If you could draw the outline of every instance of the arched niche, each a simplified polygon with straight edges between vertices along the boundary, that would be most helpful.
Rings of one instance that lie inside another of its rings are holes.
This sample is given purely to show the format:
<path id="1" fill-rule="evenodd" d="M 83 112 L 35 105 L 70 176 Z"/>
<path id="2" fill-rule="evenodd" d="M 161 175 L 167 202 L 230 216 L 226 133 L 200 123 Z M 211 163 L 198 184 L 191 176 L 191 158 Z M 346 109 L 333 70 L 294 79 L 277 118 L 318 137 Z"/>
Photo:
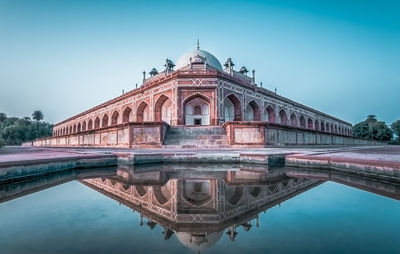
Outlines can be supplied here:
<path id="1" fill-rule="evenodd" d="M 240 100 L 233 94 L 231 94 L 225 98 L 224 103 L 224 115 L 225 121 L 240 121 L 242 120 L 241 105 Z"/>
<path id="2" fill-rule="evenodd" d="M 145 103 L 144 101 L 140 103 L 137 109 L 137 122 L 145 122 L 150 120 L 149 113 L 149 107 L 146 102 Z"/>
<path id="3" fill-rule="evenodd" d="M 163 95 L 161 95 L 159 99 L 157 101 L 155 105 L 155 121 L 163 121 L 169 124 L 171 123 L 172 105 L 171 101 L 167 96 Z"/>
<path id="4" fill-rule="evenodd" d="M 260 109 L 257 103 L 253 100 L 247 104 L 245 112 L 246 112 L 246 120 L 249 121 L 260 121 L 261 119 L 260 113 Z"/>

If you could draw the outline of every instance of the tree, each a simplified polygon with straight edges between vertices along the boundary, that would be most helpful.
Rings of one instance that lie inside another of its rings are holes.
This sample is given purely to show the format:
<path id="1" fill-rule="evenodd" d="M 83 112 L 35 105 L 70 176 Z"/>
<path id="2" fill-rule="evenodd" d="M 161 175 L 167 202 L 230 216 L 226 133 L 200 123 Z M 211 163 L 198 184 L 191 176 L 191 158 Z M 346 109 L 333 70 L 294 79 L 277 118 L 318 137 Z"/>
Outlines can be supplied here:
<path id="1" fill-rule="evenodd" d="M 44 117 L 41 111 L 39 110 L 35 110 L 32 115 L 32 117 L 35 121 L 39 122 L 39 121 L 43 120 Z"/>
<path id="2" fill-rule="evenodd" d="M 400 144 L 400 120 L 398 120 L 396 121 L 391 124 L 391 128 L 394 133 L 397 137 L 397 140 Z"/>
<path id="3" fill-rule="evenodd" d="M 393 138 L 393 133 L 391 129 L 384 123 L 386 122 L 379 121 L 377 120 L 375 115 L 368 115 L 366 120 L 363 121 L 354 125 L 353 130 L 353 135 L 356 137 L 385 142 L 385 141 L 389 141 Z"/>
<path id="4" fill-rule="evenodd" d="M 38 138 L 39 134 L 39 121 L 41 121 L 44 117 L 41 111 L 39 110 L 35 110 L 32 115 L 32 118 L 36 121 L 37 133 L 36 135 Z"/>
<path id="5" fill-rule="evenodd" d="M 7 115 L 4 113 L 0 113 L 0 123 L 4 122 L 7 118 Z"/>
<path id="6" fill-rule="evenodd" d="M 37 138 L 51 136 L 52 134 L 53 125 L 45 122 L 38 122 L 41 120 L 36 120 L 36 124 L 32 124 L 32 119 L 29 117 L 24 117 L 20 118 L 14 117 L 10 117 L 4 118 L 5 114 L 0 114 L 2 120 L 0 123 L 0 141 L 2 145 L 19 145 L 23 142 L 29 141 L 33 140 Z M 35 119 L 42 119 L 43 115 L 40 111 L 39 117 L 40 115 L 42 116 Z"/>
<path id="7" fill-rule="evenodd" d="M 372 134 L 372 138 L 373 140 L 382 141 L 390 141 L 393 137 L 393 133 L 391 129 L 385 124 L 386 123 L 381 121 L 377 121 L 371 124 L 370 125 L 370 133 Z"/>

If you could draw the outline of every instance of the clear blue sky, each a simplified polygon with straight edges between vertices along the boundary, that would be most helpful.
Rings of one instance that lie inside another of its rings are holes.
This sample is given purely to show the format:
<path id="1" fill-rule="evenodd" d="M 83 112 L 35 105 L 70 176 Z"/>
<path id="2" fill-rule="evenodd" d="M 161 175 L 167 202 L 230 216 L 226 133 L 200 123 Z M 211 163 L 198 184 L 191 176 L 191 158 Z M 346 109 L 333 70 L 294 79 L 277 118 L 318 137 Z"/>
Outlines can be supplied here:
<path id="1" fill-rule="evenodd" d="M 276 87 L 279 94 L 353 123 L 363 120 L 369 114 L 376 114 L 378 118 L 390 123 L 400 118 L 400 1 L 191 1 L 162 1 L 158 2 L 142 1 L 36 1 L 0 0 L 0 111 L 12 116 L 30 116 L 35 109 L 43 110 L 46 121 L 57 122 L 121 94 L 122 88 L 126 91 L 133 89 L 136 83 L 140 84 L 143 70 L 149 71 L 153 66 L 161 70 L 166 57 L 175 61 L 185 52 L 194 49 L 196 40 L 200 38 L 201 48 L 212 53 L 223 63 L 230 56 L 239 68 L 244 65 L 249 69 L 255 69 L 257 81 L 272 90 Z"/>

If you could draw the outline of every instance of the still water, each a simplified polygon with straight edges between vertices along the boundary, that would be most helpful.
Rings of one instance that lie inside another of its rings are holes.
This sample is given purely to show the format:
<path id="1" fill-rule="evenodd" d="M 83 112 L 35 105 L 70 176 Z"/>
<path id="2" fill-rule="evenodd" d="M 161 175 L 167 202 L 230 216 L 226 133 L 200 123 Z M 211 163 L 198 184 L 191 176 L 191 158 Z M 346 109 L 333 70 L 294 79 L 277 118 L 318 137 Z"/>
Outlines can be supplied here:
<path id="1" fill-rule="evenodd" d="M 0 185 L 0 253 L 223 253 L 400 253 L 400 183 L 387 183 L 346 175 L 294 169 L 283 169 L 267 170 L 262 168 L 246 166 L 201 166 L 154 165 L 144 167 L 89 170 L 76 171 L 16 184 Z"/>

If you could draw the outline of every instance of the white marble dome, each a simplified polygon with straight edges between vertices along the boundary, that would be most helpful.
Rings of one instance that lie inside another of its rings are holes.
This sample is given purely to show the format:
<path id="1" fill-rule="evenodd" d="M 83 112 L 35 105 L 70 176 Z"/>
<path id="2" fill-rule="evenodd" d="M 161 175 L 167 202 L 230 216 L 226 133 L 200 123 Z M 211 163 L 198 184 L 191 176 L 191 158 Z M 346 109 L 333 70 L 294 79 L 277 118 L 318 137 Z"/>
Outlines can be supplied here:
<path id="1" fill-rule="evenodd" d="M 184 245 L 189 248 L 193 250 L 200 251 L 211 247 L 217 243 L 221 237 L 224 231 L 223 229 L 222 231 L 209 233 L 208 232 L 207 236 L 193 236 L 191 233 L 187 232 L 176 232 L 176 235 L 179 241 Z"/>
<path id="2" fill-rule="evenodd" d="M 176 70 L 184 67 L 190 64 L 190 58 L 192 58 L 192 59 L 198 55 L 204 58 L 206 58 L 206 61 L 208 65 L 217 69 L 222 70 L 222 66 L 218 59 L 210 53 L 206 51 L 198 49 L 197 50 L 191 51 L 187 53 L 180 57 L 176 64 L 175 68 Z"/>

